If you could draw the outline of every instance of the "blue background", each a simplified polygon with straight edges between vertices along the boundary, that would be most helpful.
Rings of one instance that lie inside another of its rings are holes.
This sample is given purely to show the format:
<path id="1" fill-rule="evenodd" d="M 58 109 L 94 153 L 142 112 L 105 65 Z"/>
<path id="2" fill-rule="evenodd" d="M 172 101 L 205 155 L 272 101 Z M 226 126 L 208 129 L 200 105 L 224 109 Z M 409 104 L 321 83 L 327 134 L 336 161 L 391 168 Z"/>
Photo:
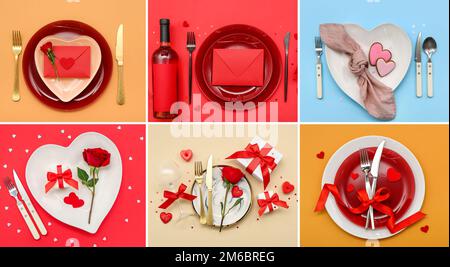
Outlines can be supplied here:
<path id="1" fill-rule="evenodd" d="M 316 55 L 314 49 L 314 37 L 319 34 L 319 25 L 323 23 L 351 23 L 358 24 L 364 28 L 371 29 L 381 24 L 388 23 L 396 24 L 407 32 L 412 41 L 414 51 L 417 36 L 418 32 L 422 31 L 422 41 L 428 36 L 432 36 L 436 39 L 438 47 L 437 53 L 433 55 L 434 87 L 434 97 L 429 99 L 426 95 L 426 55 L 422 53 L 423 89 L 423 98 L 416 98 L 415 66 L 414 55 L 409 69 L 403 81 L 395 91 L 397 107 L 397 115 L 393 122 L 449 122 L 449 35 L 449 0 L 443 0 L 315 0 L 300 0 L 300 116 L 300 120 L 304 122 L 378 122 L 379 120 L 372 118 L 365 110 L 343 93 L 332 78 L 327 66 L 325 54 L 322 55 L 323 71 L 323 87 L 324 97 L 321 101 L 316 98 L 316 88 L 315 69 Z"/>

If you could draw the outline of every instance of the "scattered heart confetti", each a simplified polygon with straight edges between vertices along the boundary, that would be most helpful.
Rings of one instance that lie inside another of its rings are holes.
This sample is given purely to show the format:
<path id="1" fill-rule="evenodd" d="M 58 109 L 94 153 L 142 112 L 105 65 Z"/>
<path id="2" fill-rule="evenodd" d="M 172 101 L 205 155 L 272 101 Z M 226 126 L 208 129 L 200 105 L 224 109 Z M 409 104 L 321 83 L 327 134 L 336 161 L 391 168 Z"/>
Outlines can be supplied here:
<path id="1" fill-rule="evenodd" d="M 73 137 L 70 135 L 66 138 L 71 139 Z"/>
<path id="2" fill-rule="evenodd" d="M 192 158 L 193 154 L 192 150 L 188 149 L 180 151 L 180 155 L 184 161 L 189 162 Z"/>
<path id="3" fill-rule="evenodd" d="M 129 159 L 131 162 L 133 159 L 133 157 L 130 156 Z"/>
<path id="4" fill-rule="evenodd" d="M 12 138 L 16 138 L 16 134 L 12 134 L 12 136 L 11 134 Z"/>
<path id="5" fill-rule="evenodd" d="M 292 192 L 293 190 L 294 192 L 295 186 L 290 183 L 286 181 L 286 183 L 285 181 L 282 185 L 282 190 L 284 194 L 288 194 Z"/>
<path id="6" fill-rule="evenodd" d="M 52 223 L 50 222 L 47 223 L 48 226 L 52 226 Z"/>
<path id="7" fill-rule="evenodd" d="M 141 202 L 141 200 L 137 200 L 137 203 L 140 204 Z"/>
<path id="8" fill-rule="evenodd" d="M 387 171 L 387 177 L 390 182 L 395 182 L 400 180 L 401 178 L 401 173 L 399 173 L 396 169 L 392 168 L 389 168 Z"/>
<path id="9" fill-rule="evenodd" d="M 65 130 L 63 128 L 60 132 L 63 134 L 64 134 Z"/>
<path id="10" fill-rule="evenodd" d="M 325 155 L 325 152 L 322 151 L 317 154 L 316 155 L 317 158 L 320 159 L 324 159 Z"/>
<path id="11" fill-rule="evenodd" d="M 144 137 L 141 136 L 139 139 L 142 141 L 144 140 Z"/>
<path id="12" fill-rule="evenodd" d="M 17 234 L 20 234 L 21 233 L 21 229 L 17 229 Z"/>
<path id="13" fill-rule="evenodd" d="M 93 244 L 93 247 L 97 247 L 97 244 Z"/>
<path id="14" fill-rule="evenodd" d="M 65 246 L 68 247 L 80 247 L 80 243 L 78 239 L 74 238 L 70 238 L 66 240 Z"/>
<path id="15" fill-rule="evenodd" d="M 9 165 L 5 164 L 2 166 L 6 169 L 8 166 Z"/>
<path id="16" fill-rule="evenodd" d="M 8 228 L 13 224 L 10 223 L 8 223 L 6 224 Z"/>
<path id="17" fill-rule="evenodd" d="M 243 190 L 238 187 L 240 186 L 235 185 L 234 187 L 233 185 L 232 191 L 232 193 L 231 191 L 233 197 L 236 198 L 238 198 L 242 196 L 243 194 Z"/>
<path id="18" fill-rule="evenodd" d="M 188 22 L 187 21 L 183 21 L 182 26 L 186 28 L 190 26 Z"/>
<path id="19" fill-rule="evenodd" d="M 359 174 L 357 173 L 351 173 L 351 177 L 354 181 L 355 180 L 358 178 L 359 178 Z"/>
<path id="20" fill-rule="evenodd" d="M 58 239 L 56 238 L 54 238 L 53 241 L 54 242 L 56 243 L 57 241 L 58 243 Z"/>
<path id="21" fill-rule="evenodd" d="M 429 231 L 429 227 L 430 226 L 426 225 L 422 227 L 421 226 L 420 230 L 425 233 L 427 233 Z"/>
<path id="22" fill-rule="evenodd" d="M 120 130 L 123 128 L 120 126 L 118 126 L 117 129 Z"/>
<path id="23" fill-rule="evenodd" d="M 7 206 L 5 206 L 4 209 L 7 210 L 10 208 Z"/>
<path id="24" fill-rule="evenodd" d="M 354 185 L 352 184 L 348 184 L 346 190 L 348 193 L 355 191 L 354 190 Z"/>
<path id="25" fill-rule="evenodd" d="M 29 149 L 25 149 L 25 153 L 29 153 Z"/>
<path id="26" fill-rule="evenodd" d="M 40 139 L 43 137 L 40 135 L 38 135 L 37 138 Z"/>
<path id="27" fill-rule="evenodd" d="M 8 151 L 11 152 L 14 150 L 11 148 L 9 148 Z"/>
<path id="28" fill-rule="evenodd" d="M 105 237 L 104 236 L 102 240 L 105 241 L 108 239 Z"/>
<path id="29" fill-rule="evenodd" d="M 127 224 L 129 222 L 128 218 L 125 218 L 124 220 Z"/>
<path id="30" fill-rule="evenodd" d="M 128 186 L 128 190 L 132 190 L 132 186 Z"/>
<path id="31" fill-rule="evenodd" d="M 80 199 L 74 192 L 71 192 L 68 196 L 64 198 L 64 203 L 65 203 L 72 206 L 74 208 L 79 208 L 83 206 L 84 204 L 84 200 Z"/>
<path id="32" fill-rule="evenodd" d="M 170 222 L 172 218 L 172 214 L 171 213 L 161 212 L 160 214 L 160 218 L 163 223 L 166 224 Z"/>

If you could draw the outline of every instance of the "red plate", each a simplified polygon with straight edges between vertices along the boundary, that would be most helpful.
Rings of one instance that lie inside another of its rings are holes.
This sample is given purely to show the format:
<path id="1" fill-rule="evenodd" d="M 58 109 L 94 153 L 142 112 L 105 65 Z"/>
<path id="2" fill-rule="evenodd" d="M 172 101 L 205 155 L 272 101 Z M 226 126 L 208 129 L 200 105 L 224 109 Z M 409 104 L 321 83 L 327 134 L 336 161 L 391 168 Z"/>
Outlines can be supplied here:
<path id="1" fill-rule="evenodd" d="M 390 198 L 382 203 L 388 206 L 394 211 L 396 218 L 400 218 L 408 209 L 413 199 L 415 192 L 415 185 L 413 172 L 404 158 L 397 153 L 389 149 L 384 148 L 380 164 L 379 175 L 377 184 L 377 188 L 385 187 L 389 190 Z M 353 207 L 359 206 L 361 202 L 357 199 L 356 192 L 359 190 L 365 190 L 364 177 L 360 167 L 359 151 L 356 151 L 344 160 L 344 161 L 337 171 L 335 179 L 335 183 L 342 197 L 343 202 L 347 205 Z M 349 220 L 362 227 L 365 227 L 365 219 L 360 215 L 353 214 L 340 204 L 339 207 L 341 211 Z M 374 210 L 375 224 L 376 227 L 383 227 L 387 221 L 387 217 Z M 376 147 L 368 148 L 369 157 L 372 159 L 376 151 Z M 400 178 L 394 176 L 392 173 L 400 174 Z M 390 168 L 390 180 L 387 174 Z M 351 187 L 355 188 L 350 192 Z M 357 173 L 359 178 L 355 178 Z"/>
<path id="2" fill-rule="evenodd" d="M 215 31 L 204 41 L 199 50 L 197 56 L 195 69 L 197 81 L 202 92 L 211 100 L 222 104 L 223 105 L 227 102 L 234 102 L 238 101 L 245 102 L 251 101 L 258 102 L 262 102 L 268 99 L 275 91 L 280 83 L 282 68 L 282 62 L 278 47 L 270 37 L 262 31 L 252 26 L 238 24 L 226 26 Z M 212 74 L 212 61 L 214 49 L 240 49 L 238 48 L 251 49 L 264 49 L 264 85 L 259 87 L 243 86 L 214 86 L 211 84 Z"/>
<path id="3" fill-rule="evenodd" d="M 28 87 L 39 100 L 48 105 L 55 108 L 68 110 L 80 108 L 90 103 L 98 97 L 107 85 L 111 77 L 113 64 L 111 51 L 108 44 L 102 35 L 89 25 L 76 21 L 67 21 L 54 22 L 45 26 L 35 33 L 27 44 L 23 57 L 23 65 L 22 67 L 25 80 Z M 80 35 L 85 35 L 91 37 L 99 44 L 102 55 L 102 61 L 98 70 L 91 82 L 79 95 L 69 102 L 64 102 L 54 95 L 44 83 L 37 70 L 34 57 L 34 53 L 37 45 L 44 37 L 57 34 L 63 32 L 72 33 Z"/>

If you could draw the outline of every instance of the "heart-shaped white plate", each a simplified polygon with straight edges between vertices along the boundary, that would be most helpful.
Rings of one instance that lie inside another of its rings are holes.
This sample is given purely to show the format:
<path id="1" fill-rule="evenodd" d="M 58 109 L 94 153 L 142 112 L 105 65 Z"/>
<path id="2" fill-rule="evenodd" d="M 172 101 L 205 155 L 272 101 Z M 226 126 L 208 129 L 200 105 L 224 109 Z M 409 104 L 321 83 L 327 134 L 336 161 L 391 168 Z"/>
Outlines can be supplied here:
<path id="1" fill-rule="evenodd" d="M 31 193 L 41 207 L 57 220 L 90 233 L 95 234 L 113 205 L 118 195 L 122 179 L 122 163 L 120 154 L 117 148 L 113 142 L 105 136 L 95 132 L 89 132 L 80 135 L 67 147 L 51 144 L 44 145 L 35 150 L 27 162 L 26 171 L 26 182 Z M 85 148 L 102 148 L 106 150 L 111 154 L 110 165 L 100 168 L 99 181 L 96 186 L 96 194 L 93 207 L 91 222 L 92 223 L 88 224 L 89 207 L 91 202 L 91 192 L 84 186 L 81 183 L 77 176 L 77 166 L 89 172 L 89 168 L 87 164 L 83 159 L 82 153 Z M 71 169 L 74 179 L 79 181 L 79 191 L 69 187 L 63 189 L 53 188 L 46 195 L 44 187 L 47 181 L 47 172 L 56 172 L 56 165 L 62 165 L 63 170 Z M 70 192 L 75 192 L 78 197 L 84 201 L 84 205 L 79 208 L 74 208 L 70 205 L 64 203 L 64 198 L 68 196 Z"/>
<path id="2" fill-rule="evenodd" d="M 358 25 L 352 24 L 343 25 L 348 33 L 359 45 L 368 57 L 370 48 L 373 43 L 378 42 L 382 44 L 384 49 L 390 50 L 392 54 L 392 60 L 396 63 L 396 67 L 391 73 L 384 77 L 380 77 L 375 67 L 370 66 L 369 70 L 372 75 L 384 84 L 395 90 L 401 82 L 406 74 L 411 63 L 412 51 L 412 44 L 406 32 L 398 26 L 391 24 L 383 24 L 370 31 L 368 31 Z M 364 105 L 360 95 L 360 90 L 357 81 L 357 77 L 350 71 L 348 65 L 350 57 L 343 53 L 339 53 L 327 47 L 325 53 L 328 67 L 333 78 L 341 89 L 351 98 L 363 107 Z"/>
<path id="3" fill-rule="evenodd" d="M 99 69 L 102 58 L 101 50 L 97 42 L 92 38 L 88 36 L 83 36 L 66 33 L 61 33 L 59 34 L 45 37 L 40 41 L 36 47 L 34 55 L 35 58 L 36 68 L 41 78 L 49 89 L 63 102 L 69 102 L 81 93 L 90 83 Z M 40 49 L 42 45 L 50 41 L 55 46 L 91 46 L 91 68 L 90 78 L 60 78 L 62 79 L 48 78 L 44 78 L 44 68 L 43 64 L 45 55 Z"/>

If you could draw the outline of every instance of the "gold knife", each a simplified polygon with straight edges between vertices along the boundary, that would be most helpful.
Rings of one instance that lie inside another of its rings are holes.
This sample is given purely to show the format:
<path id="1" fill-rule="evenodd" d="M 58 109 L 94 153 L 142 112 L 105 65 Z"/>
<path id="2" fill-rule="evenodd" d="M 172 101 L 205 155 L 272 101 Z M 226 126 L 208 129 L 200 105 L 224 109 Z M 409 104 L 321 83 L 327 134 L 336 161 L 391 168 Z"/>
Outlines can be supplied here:
<path id="1" fill-rule="evenodd" d="M 208 203 L 207 216 L 206 221 L 207 225 L 213 225 L 213 214 L 212 201 L 213 183 L 212 178 L 213 180 L 212 173 L 212 163 L 213 157 L 211 154 L 210 156 L 207 163 L 206 181 L 205 181 L 208 192 L 208 200 L 207 198 Z"/>
<path id="2" fill-rule="evenodd" d="M 125 102 L 124 90 L 123 85 L 123 68 L 124 62 L 123 41 L 123 24 L 120 24 L 118 30 L 117 30 L 116 51 L 116 58 L 118 69 L 118 83 L 117 96 L 116 101 L 118 105 L 123 105 Z"/>

